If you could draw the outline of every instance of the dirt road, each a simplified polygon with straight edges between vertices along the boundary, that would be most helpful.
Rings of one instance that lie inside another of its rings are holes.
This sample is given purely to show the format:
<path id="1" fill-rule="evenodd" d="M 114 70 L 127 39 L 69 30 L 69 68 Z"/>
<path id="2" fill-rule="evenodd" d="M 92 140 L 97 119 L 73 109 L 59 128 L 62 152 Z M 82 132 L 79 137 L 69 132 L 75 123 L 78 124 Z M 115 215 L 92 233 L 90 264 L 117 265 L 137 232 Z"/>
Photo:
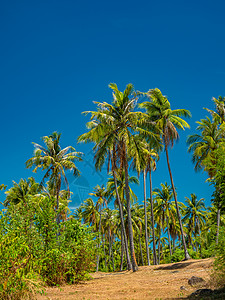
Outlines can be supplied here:
<path id="1" fill-rule="evenodd" d="M 210 275 L 210 271 L 212 267 L 212 259 L 203 259 L 201 260 L 192 260 L 171 264 L 166 264 L 158 266 L 149 266 L 139 267 L 139 271 L 134 273 L 129 271 L 110 273 L 105 273 L 99 272 L 91 274 L 94 279 L 81 284 L 69 286 L 68 285 L 60 288 L 47 288 L 45 296 L 38 296 L 38 300 L 65 300 L 80 299 L 84 300 L 109 299 L 141 299 L 139 300 L 148 299 L 183 299 L 197 289 L 188 286 L 188 280 L 193 276 L 201 277 L 208 282 Z"/>

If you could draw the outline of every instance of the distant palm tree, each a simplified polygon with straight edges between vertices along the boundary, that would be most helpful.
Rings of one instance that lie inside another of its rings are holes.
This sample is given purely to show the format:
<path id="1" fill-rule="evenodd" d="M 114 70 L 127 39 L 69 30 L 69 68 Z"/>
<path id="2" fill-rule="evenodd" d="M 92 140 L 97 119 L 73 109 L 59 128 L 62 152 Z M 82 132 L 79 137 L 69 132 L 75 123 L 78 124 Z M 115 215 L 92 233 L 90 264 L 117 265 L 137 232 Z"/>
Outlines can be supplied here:
<path id="1" fill-rule="evenodd" d="M 147 161 L 146 172 L 149 172 L 150 191 L 150 195 L 151 213 L 152 233 L 153 237 L 153 264 L 156 265 L 157 265 L 156 243 L 155 240 L 155 230 L 154 211 L 154 206 L 152 194 L 153 194 L 152 187 L 152 171 L 155 171 L 156 169 L 156 160 L 160 159 L 159 158 L 159 154 L 158 153 L 161 149 L 161 144 L 158 143 L 157 150 L 155 146 L 155 148 L 151 148 L 150 143 L 148 146 L 149 153 L 146 156 Z"/>
<path id="2" fill-rule="evenodd" d="M 184 198 L 186 198 L 185 202 L 186 206 L 184 209 L 184 216 L 183 221 L 187 223 L 189 228 L 190 234 L 190 235 L 194 234 L 196 240 L 197 235 L 198 233 L 201 241 L 201 228 L 205 221 L 206 217 L 206 210 L 204 202 L 204 199 L 202 198 L 198 200 L 196 195 L 192 193 L 190 198 L 186 197 Z M 197 242 L 196 244 L 196 251 L 198 251 Z"/>
<path id="3" fill-rule="evenodd" d="M 107 192 L 104 186 L 102 184 L 101 188 L 98 184 L 94 189 L 94 191 L 93 193 L 89 193 L 90 196 L 93 196 L 97 198 L 98 199 L 96 205 L 96 209 L 99 213 L 99 222 L 98 226 L 99 238 L 99 243 L 98 247 L 100 250 L 100 244 L 101 226 L 102 208 L 105 204 L 107 207 L 107 200 L 106 198 Z M 97 254 L 96 272 L 98 272 L 99 266 L 99 254 Z"/>
<path id="4" fill-rule="evenodd" d="M 93 230 L 96 232 L 98 227 L 97 225 L 99 221 L 99 213 L 94 202 L 92 198 L 87 198 L 81 205 L 82 213 L 82 217 L 84 221 L 84 223 L 88 224 L 91 226 L 93 226 Z"/>
<path id="5" fill-rule="evenodd" d="M 150 101 L 143 102 L 140 106 L 143 108 L 145 108 L 149 118 L 149 121 L 154 123 L 157 128 L 161 130 L 162 134 L 163 143 L 165 148 L 166 155 L 168 168 L 176 207 L 178 217 L 181 230 L 182 240 L 186 260 L 191 258 L 188 253 L 184 236 L 183 228 L 175 189 L 169 160 L 168 149 L 169 146 L 173 147 L 174 143 L 178 138 L 178 133 L 176 128 L 184 130 L 185 128 L 189 128 L 189 124 L 180 117 L 190 117 L 191 115 L 189 111 L 185 109 L 180 109 L 172 110 L 170 103 L 165 95 L 164 97 L 158 88 L 149 90 L 145 95 L 149 98 Z"/>
<path id="6" fill-rule="evenodd" d="M 21 179 L 18 184 L 14 181 L 13 182 L 13 186 L 9 190 L 5 192 L 7 196 L 6 197 L 6 201 L 5 199 L 4 204 L 5 206 L 12 205 L 16 205 L 18 204 L 27 205 L 29 198 L 37 194 L 39 189 L 40 189 L 39 184 L 40 183 L 37 183 L 33 177 L 31 177 L 27 179 L 29 180 L 23 179 Z"/>
<path id="7" fill-rule="evenodd" d="M 169 246 L 170 256 L 172 256 L 172 251 L 170 235 L 170 227 L 169 225 L 172 220 L 173 224 L 175 220 L 175 216 L 174 214 L 175 212 L 173 208 L 174 208 L 171 201 L 173 197 L 173 193 L 171 185 L 170 187 L 165 181 L 165 184 L 161 183 L 161 189 L 157 188 L 154 189 L 153 194 L 155 196 L 156 204 L 155 209 L 155 213 L 161 215 L 162 221 L 162 226 L 164 231 L 164 225 L 166 222 L 166 227 L 167 229 Z"/>
<path id="8" fill-rule="evenodd" d="M 218 124 L 214 122 L 212 122 L 207 116 L 206 119 L 202 119 L 200 122 L 196 122 L 198 125 L 196 129 L 201 132 L 198 134 L 189 135 L 187 139 L 187 144 L 189 145 L 188 152 L 192 152 L 192 161 L 195 165 L 195 170 L 198 171 L 207 168 L 207 165 L 205 165 L 206 158 L 210 158 L 209 157 L 213 159 L 213 151 L 218 148 L 219 143 L 221 138 L 221 130 L 218 129 Z M 209 177 L 213 176 L 212 170 L 208 169 Z"/>
<path id="9" fill-rule="evenodd" d="M 46 172 L 42 180 L 41 185 L 43 186 L 45 179 L 49 178 L 49 182 L 54 186 L 54 193 L 56 197 L 56 203 L 57 211 L 59 208 L 59 194 L 63 180 L 66 184 L 69 192 L 69 185 L 67 181 L 65 171 L 69 170 L 73 171 L 74 176 L 78 176 L 81 174 L 75 164 L 75 161 L 81 161 L 81 157 L 82 153 L 78 152 L 71 146 L 61 149 L 60 144 L 59 145 L 61 134 L 54 132 L 50 136 L 45 136 L 41 139 L 44 141 L 46 148 L 38 144 L 33 143 L 35 148 L 33 157 L 26 161 L 26 168 L 34 168 L 33 172 L 36 172 L 39 167 Z M 59 223 L 59 216 L 57 216 L 57 223 Z"/>
<path id="10" fill-rule="evenodd" d="M 106 238 L 107 237 L 109 245 L 109 259 L 111 259 L 113 268 L 113 271 L 115 271 L 114 253 L 113 248 L 113 241 L 116 239 L 114 238 L 117 228 L 116 220 L 116 216 L 117 212 L 116 211 L 109 208 L 105 208 L 103 212 L 103 221 L 102 221 L 105 233 Z"/>
<path id="11" fill-rule="evenodd" d="M 124 205 L 126 201 L 125 194 L 125 173 L 122 169 L 122 171 L 117 173 L 116 178 L 118 192 L 122 203 Z M 114 178 L 110 177 L 108 178 L 107 187 L 107 191 L 109 199 L 113 198 L 112 197 L 116 198 L 115 203 L 116 207 L 118 205 L 116 195 L 115 185 Z M 135 176 L 130 176 L 128 177 L 129 187 L 129 191 L 131 199 L 131 202 L 137 201 L 138 199 L 133 190 L 131 189 L 130 185 L 133 184 L 139 184 L 139 181 L 137 177 Z M 108 174 L 112 176 L 112 172 Z"/>
<path id="12" fill-rule="evenodd" d="M 225 122 L 225 97 L 219 96 L 217 100 L 214 96 L 212 99 L 215 105 L 215 107 L 216 111 L 211 110 L 207 108 L 205 108 L 212 116 L 214 121 L 219 124 L 223 124 L 221 123 Z"/>
<path id="13" fill-rule="evenodd" d="M 201 134 L 195 134 L 188 136 L 187 143 L 189 145 L 188 152 L 192 152 L 192 161 L 195 165 L 195 169 L 196 171 L 204 169 L 208 174 L 211 180 L 216 172 L 215 166 L 216 162 L 215 151 L 219 147 L 221 140 L 222 135 L 223 137 L 223 130 L 220 128 L 218 128 L 218 122 L 219 117 L 216 112 L 214 116 L 215 120 L 213 122 L 207 117 L 196 123 L 198 124 L 197 129 Z M 219 231 L 220 223 L 220 205 L 218 202 L 217 219 L 217 244 L 218 242 Z M 221 118 L 222 121 L 223 114 Z"/>

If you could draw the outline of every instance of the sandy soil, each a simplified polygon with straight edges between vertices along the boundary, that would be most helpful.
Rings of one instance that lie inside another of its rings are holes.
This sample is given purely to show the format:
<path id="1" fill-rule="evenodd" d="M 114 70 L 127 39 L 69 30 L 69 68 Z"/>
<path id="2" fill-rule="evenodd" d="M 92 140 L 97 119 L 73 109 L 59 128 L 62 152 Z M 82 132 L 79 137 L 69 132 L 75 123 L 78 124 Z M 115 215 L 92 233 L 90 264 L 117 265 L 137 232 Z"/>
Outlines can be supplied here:
<path id="1" fill-rule="evenodd" d="M 210 276 L 210 272 L 212 265 L 212 259 L 204 259 L 200 260 L 192 260 L 171 264 L 166 264 L 158 266 L 147 266 L 139 267 L 138 272 L 124 271 L 125 272 L 105 273 L 99 272 L 91 274 L 94 279 L 81 284 L 69 286 L 65 286 L 58 288 L 47 288 L 44 296 L 39 295 L 37 300 L 62 300 L 81 299 L 85 300 L 106 299 L 153 299 L 157 300 L 164 299 L 180 299 L 185 298 L 198 288 L 189 286 L 188 281 L 192 276 L 198 276 L 208 281 Z"/>

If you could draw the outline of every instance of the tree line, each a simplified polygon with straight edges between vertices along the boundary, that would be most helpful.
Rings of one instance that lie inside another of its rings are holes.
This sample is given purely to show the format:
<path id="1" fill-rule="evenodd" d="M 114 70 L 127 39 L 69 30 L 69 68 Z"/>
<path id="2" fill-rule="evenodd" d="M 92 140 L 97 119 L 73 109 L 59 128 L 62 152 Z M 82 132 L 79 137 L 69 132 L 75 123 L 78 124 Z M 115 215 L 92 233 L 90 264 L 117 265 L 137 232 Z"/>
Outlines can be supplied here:
<path id="1" fill-rule="evenodd" d="M 112 92 L 112 102 L 95 102 L 97 110 L 84 112 L 85 115 L 90 115 L 90 121 L 86 124 L 87 131 L 78 137 L 78 143 L 92 143 L 96 170 L 101 171 L 103 166 L 107 165 L 109 177 L 106 186 L 96 186 L 88 199 L 85 199 L 73 214 L 69 213 L 68 205 L 71 195 L 69 184 L 66 177 L 66 171 L 70 170 L 76 176 L 81 175 L 76 163 L 82 160 L 83 154 L 77 151 L 71 146 L 62 149 L 60 145 L 61 134 L 55 132 L 48 136 L 43 137 L 44 146 L 34 143 L 34 154 L 26 163 L 26 168 L 32 168 L 34 173 L 40 168 L 44 174 L 40 184 L 31 177 L 27 180 L 22 178 L 19 183 L 13 182 L 13 187 L 6 191 L 5 208 L 1 213 L 1 233 L 3 241 L 0 256 L 7 261 L 5 248 L 16 242 L 19 250 L 13 261 L 8 253 L 8 266 L 2 265 L 1 273 L 7 271 L 12 283 L 2 281 L 0 288 L 3 292 L 12 285 L 16 277 L 21 287 L 25 283 L 20 279 L 32 272 L 39 275 L 49 284 L 80 280 L 94 265 L 97 270 L 121 270 L 125 268 L 129 270 L 138 271 L 138 265 L 175 261 L 192 257 L 207 257 L 213 255 L 213 244 L 218 244 L 220 228 L 224 223 L 224 169 L 225 98 L 213 98 L 215 110 L 205 109 L 210 114 L 206 118 L 197 122 L 197 133 L 189 136 L 187 140 L 188 150 L 192 155 L 195 171 L 204 170 L 208 175 L 208 182 L 214 186 L 211 208 L 205 208 L 204 199 L 198 199 L 194 192 L 182 203 L 178 199 L 169 158 L 169 148 L 173 148 L 178 136 L 178 130 L 189 128 L 189 124 L 183 119 L 191 117 L 191 113 L 185 109 L 172 109 L 169 100 L 157 89 L 151 89 L 146 93 L 135 91 L 132 84 L 128 84 L 122 93 L 114 83 L 109 85 Z M 162 182 L 160 187 L 152 189 L 152 176 L 164 150 L 171 183 Z M 142 205 L 133 191 L 131 186 L 139 183 L 138 176 L 143 176 L 143 188 L 144 200 Z M 60 267 L 66 261 L 68 267 L 63 269 L 65 274 L 58 275 Z M 149 178 L 150 196 L 146 194 L 147 177 Z M 79 269 L 74 263 L 76 257 L 80 257 Z M 27 249 L 20 248 L 22 240 Z M 114 209 L 109 207 L 109 202 L 114 203 Z M 7 188 L 1 184 L 1 189 Z M 85 252 L 85 259 L 81 257 Z M 27 267 L 27 274 L 23 273 Z M 44 262 L 41 257 L 46 257 Z M 82 245 L 87 247 L 82 249 Z"/>

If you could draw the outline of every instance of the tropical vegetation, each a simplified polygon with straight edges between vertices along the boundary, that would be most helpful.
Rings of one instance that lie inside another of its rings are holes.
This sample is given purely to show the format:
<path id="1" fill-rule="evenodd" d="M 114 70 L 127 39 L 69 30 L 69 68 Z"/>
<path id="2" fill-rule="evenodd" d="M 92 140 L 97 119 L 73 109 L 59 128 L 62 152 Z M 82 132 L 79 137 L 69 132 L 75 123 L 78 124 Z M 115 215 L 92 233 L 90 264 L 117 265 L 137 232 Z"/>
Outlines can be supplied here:
<path id="1" fill-rule="evenodd" d="M 185 259 L 210 257 L 218 254 L 218 262 L 225 262 L 224 246 L 225 204 L 225 98 L 213 98 L 215 110 L 205 108 L 209 115 L 197 122 L 197 132 L 187 137 L 188 150 L 191 154 L 194 170 L 203 171 L 209 176 L 207 180 L 214 188 L 210 207 L 206 207 L 205 200 L 194 192 L 181 199 L 175 185 L 168 153 L 178 139 L 178 129 L 184 130 L 190 126 L 184 118 L 192 116 L 187 109 L 174 109 L 166 96 L 157 88 L 144 92 L 135 91 L 133 84 L 128 84 L 124 91 L 120 91 L 115 83 L 111 83 L 112 99 L 106 102 L 95 102 L 96 110 L 83 112 L 91 118 L 86 125 L 87 131 L 78 137 L 78 143 L 91 143 L 96 171 L 101 172 L 103 166 L 107 166 L 108 175 L 104 184 L 98 184 L 82 199 L 82 203 L 73 211 L 68 210 L 72 194 L 67 175 L 80 176 L 78 165 L 85 155 L 77 151 L 71 146 L 61 148 L 61 134 L 55 132 L 42 138 L 44 145 L 34 143 L 34 155 L 26 161 L 26 167 L 41 176 L 40 183 L 34 176 L 14 182 L 8 189 L 4 184 L 0 185 L 1 194 L 5 194 L 4 207 L 0 213 L 0 299 L 33 299 L 37 290 L 42 294 L 44 285 L 53 286 L 65 283 L 71 284 L 87 279 L 90 271 L 117 271 L 126 270 L 138 271 L 138 266 L 174 262 Z M 161 186 L 154 186 L 154 174 L 157 170 L 157 163 L 165 153 L 170 182 L 166 182 L 162 175 Z M 134 191 L 138 187 L 142 193 L 142 197 Z M 217 262 L 218 272 L 224 272 Z M 140 183 L 140 175 L 143 179 L 143 187 Z"/>

